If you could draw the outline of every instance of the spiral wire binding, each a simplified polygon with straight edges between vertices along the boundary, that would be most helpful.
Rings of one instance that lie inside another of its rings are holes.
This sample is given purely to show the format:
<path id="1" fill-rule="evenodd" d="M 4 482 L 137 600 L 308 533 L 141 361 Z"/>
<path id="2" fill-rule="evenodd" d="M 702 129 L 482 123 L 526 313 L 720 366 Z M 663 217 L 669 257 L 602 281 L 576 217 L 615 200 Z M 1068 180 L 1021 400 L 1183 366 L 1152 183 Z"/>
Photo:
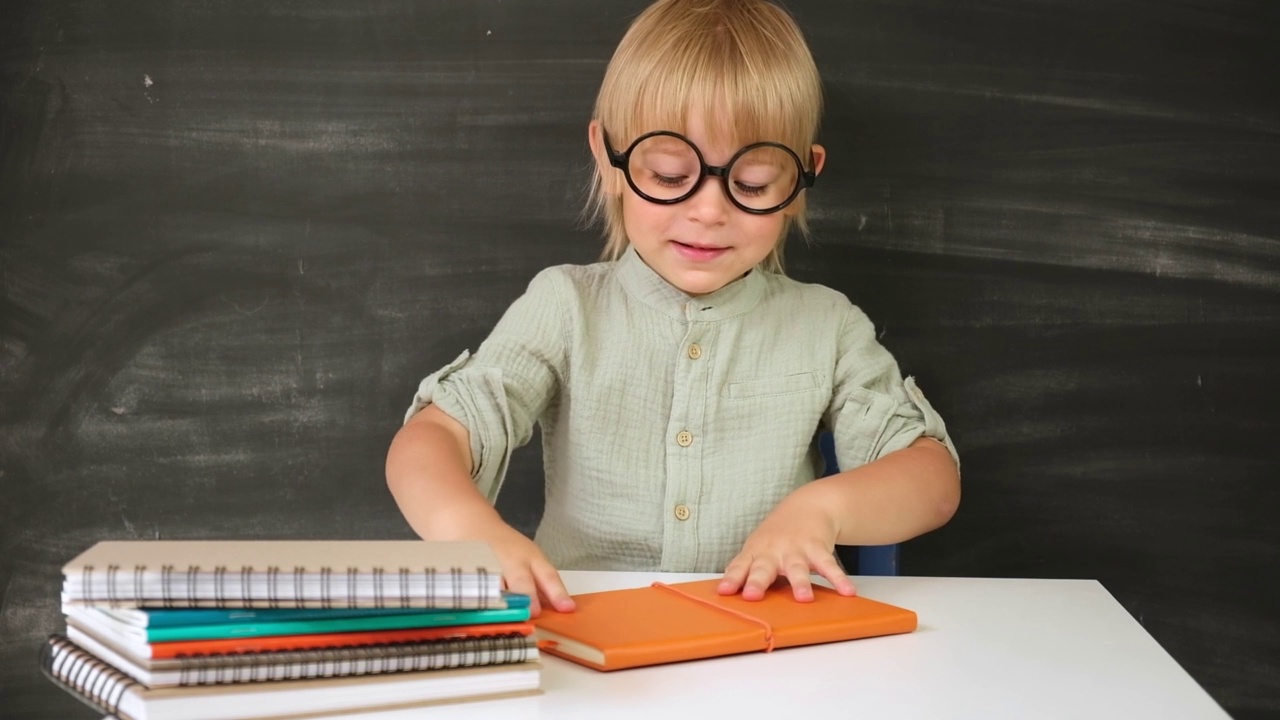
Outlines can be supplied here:
<path id="1" fill-rule="evenodd" d="M 443 640 L 424 643 L 400 643 L 311 650 L 275 651 L 233 654 L 184 656 L 179 658 L 184 664 L 179 670 L 179 685 L 183 686 L 270 682 L 433 670 L 523 662 L 531 658 L 537 646 L 532 638 L 517 633 Z"/>
<path id="2" fill-rule="evenodd" d="M 309 650 L 181 657 L 184 666 L 179 669 L 179 686 L 245 684 L 434 670 L 525 662 L 535 655 L 536 644 L 532 637 L 511 633 L 499 635 L 453 639 L 423 643 L 403 643 Z M 119 704 L 131 687 L 148 687 L 62 636 L 50 635 L 40 652 L 40 667 L 45 675 L 89 706 L 113 716 L 119 716 Z"/>
<path id="3" fill-rule="evenodd" d="M 131 687 L 141 687 L 142 684 L 68 640 L 58 636 L 51 636 L 42 647 L 40 653 L 40 668 L 48 678 L 94 709 L 115 716 L 119 716 L 119 703 Z"/>
<path id="4" fill-rule="evenodd" d="M 328 609 L 332 608 L 332 604 L 330 596 L 331 590 L 332 569 L 327 566 L 320 568 L 322 604 L 324 608 Z"/>
<path id="5" fill-rule="evenodd" d="M 199 589 L 202 567 L 190 564 L 183 572 L 172 565 L 161 565 L 160 570 L 160 605 L 165 608 L 189 607 L 212 600 L 212 607 L 261 607 L 264 599 L 268 608 L 307 607 L 316 602 L 325 608 L 338 607 L 333 586 L 334 570 L 328 566 L 311 569 L 295 565 L 290 573 L 275 565 L 265 568 L 266 598 L 254 597 L 251 587 L 259 572 L 251 565 L 240 566 L 239 575 L 239 604 L 232 606 L 227 589 L 228 567 L 220 566 L 213 567 L 213 598 L 202 597 Z M 387 594 L 388 572 L 382 567 L 371 569 L 372 606 L 378 608 L 415 608 L 414 600 L 425 600 L 428 608 L 438 608 L 439 574 L 444 572 L 433 567 L 422 568 L 425 593 L 420 598 L 411 589 L 412 568 L 402 567 L 396 569 L 398 592 Z M 121 597 L 121 565 L 109 565 L 105 570 L 106 604 L 111 607 L 119 607 L 130 600 L 147 599 L 144 590 L 147 565 L 135 565 L 132 574 L 132 597 Z M 81 568 L 83 600 L 88 606 L 101 605 L 103 599 L 95 595 L 95 566 L 87 565 Z M 468 572 L 458 567 L 450 567 L 449 573 L 452 608 L 464 607 L 463 585 Z M 358 567 L 347 567 L 346 572 L 346 607 L 360 607 L 362 599 L 357 591 L 361 574 Z M 320 597 L 311 599 L 305 595 L 305 579 L 317 573 L 320 580 Z M 292 600 L 281 597 L 281 577 L 284 573 L 291 575 Z M 490 580 L 489 569 L 481 567 L 473 571 L 481 587 L 488 587 Z M 476 599 L 479 609 L 491 608 L 489 595 L 480 594 Z"/>

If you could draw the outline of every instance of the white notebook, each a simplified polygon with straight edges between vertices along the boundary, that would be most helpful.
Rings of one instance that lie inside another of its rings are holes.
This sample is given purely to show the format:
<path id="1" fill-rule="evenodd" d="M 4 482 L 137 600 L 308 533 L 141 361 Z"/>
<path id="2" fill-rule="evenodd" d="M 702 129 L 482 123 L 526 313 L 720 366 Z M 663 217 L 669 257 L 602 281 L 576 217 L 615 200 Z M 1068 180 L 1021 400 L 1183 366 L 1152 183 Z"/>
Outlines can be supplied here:
<path id="1" fill-rule="evenodd" d="M 110 607 L 406 607 L 471 608 L 502 607 L 499 561 L 485 542 L 376 541 L 137 541 L 101 541 L 64 565 L 63 602 L 73 604 Z"/>

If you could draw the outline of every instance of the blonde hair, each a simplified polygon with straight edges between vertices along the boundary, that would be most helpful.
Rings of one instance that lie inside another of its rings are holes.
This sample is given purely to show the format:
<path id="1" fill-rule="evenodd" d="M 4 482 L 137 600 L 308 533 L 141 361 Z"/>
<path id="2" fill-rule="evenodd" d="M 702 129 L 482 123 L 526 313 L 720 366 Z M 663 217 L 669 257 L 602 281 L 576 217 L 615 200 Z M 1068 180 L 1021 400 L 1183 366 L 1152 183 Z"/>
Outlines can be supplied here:
<path id="1" fill-rule="evenodd" d="M 779 141 L 796 151 L 808 169 L 812 169 L 810 151 L 817 135 L 822 106 L 821 83 L 815 63 L 798 25 L 784 9 L 763 0 L 658 0 L 636 18 L 620 42 L 608 66 L 596 102 L 594 117 L 604 127 L 615 150 L 623 150 L 641 133 L 661 129 L 683 132 L 691 114 L 698 114 L 709 128 L 727 132 L 740 146 L 759 141 Z M 592 179 L 587 217 L 603 222 L 606 241 L 603 258 L 610 261 L 622 256 L 629 244 L 623 223 L 622 196 L 625 184 L 620 171 L 606 167 L 606 177 L 597 161 Z M 783 241 L 792 226 L 808 237 L 803 191 L 786 210 L 782 230 L 773 251 L 761 264 L 763 270 L 782 273 Z"/>

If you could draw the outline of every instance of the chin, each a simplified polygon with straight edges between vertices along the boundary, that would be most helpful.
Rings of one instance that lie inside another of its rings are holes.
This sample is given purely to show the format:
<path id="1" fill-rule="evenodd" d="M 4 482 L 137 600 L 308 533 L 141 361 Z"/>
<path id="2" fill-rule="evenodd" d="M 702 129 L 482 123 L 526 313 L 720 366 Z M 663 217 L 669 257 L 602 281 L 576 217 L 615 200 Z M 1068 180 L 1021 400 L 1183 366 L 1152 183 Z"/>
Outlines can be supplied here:
<path id="1" fill-rule="evenodd" d="M 721 278 L 701 277 L 685 278 L 678 282 L 672 284 L 685 293 L 692 296 L 698 296 L 713 293 L 728 284 L 728 281 Z"/>

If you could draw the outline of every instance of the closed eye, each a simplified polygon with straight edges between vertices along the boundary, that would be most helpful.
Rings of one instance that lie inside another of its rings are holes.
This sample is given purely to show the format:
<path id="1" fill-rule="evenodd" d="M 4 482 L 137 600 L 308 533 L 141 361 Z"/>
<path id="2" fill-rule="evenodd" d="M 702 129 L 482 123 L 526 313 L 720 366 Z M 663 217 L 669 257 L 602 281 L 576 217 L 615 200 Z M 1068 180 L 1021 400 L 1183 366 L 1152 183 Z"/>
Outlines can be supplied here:
<path id="1" fill-rule="evenodd" d="M 681 186 L 688 180 L 688 176 L 669 176 L 653 173 L 653 179 L 660 185 L 666 187 L 675 188 Z"/>

